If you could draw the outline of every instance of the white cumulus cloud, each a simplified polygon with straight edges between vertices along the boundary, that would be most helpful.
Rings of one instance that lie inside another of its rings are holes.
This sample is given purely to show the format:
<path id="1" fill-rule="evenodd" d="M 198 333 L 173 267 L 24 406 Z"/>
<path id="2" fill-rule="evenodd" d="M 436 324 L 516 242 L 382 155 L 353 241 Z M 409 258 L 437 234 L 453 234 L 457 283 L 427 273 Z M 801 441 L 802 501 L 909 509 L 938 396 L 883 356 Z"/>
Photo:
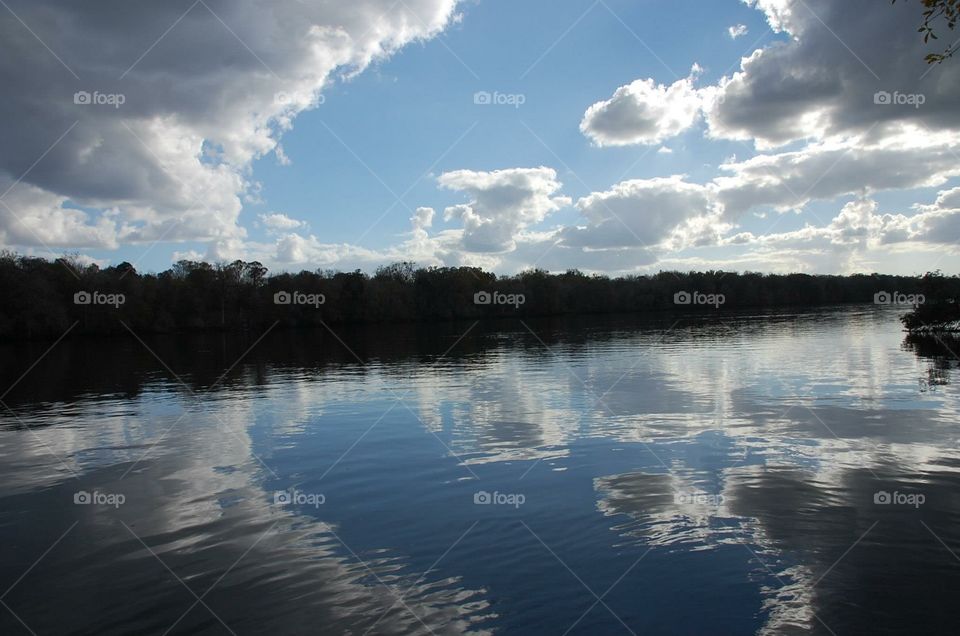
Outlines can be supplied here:
<path id="1" fill-rule="evenodd" d="M 691 77 L 679 80 L 668 86 L 656 83 L 653 79 L 639 79 L 617 89 L 610 99 L 595 103 L 587 109 L 580 124 L 580 131 L 599 146 L 620 146 L 638 144 L 653 145 L 677 135 L 693 126 L 700 114 L 702 99 L 700 91 L 693 85 L 695 75 L 700 71 L 696 67 Z"/>
<path id="2" fill-rule="evenodd" d="M 306 222 L 294 219 L 282 213 L 276 212 L 257 215 L 261 223 L 270 230 L 290 230 L 305 226 Z"/>
<path id="3" fill-rule="evenodd" d="M 244 198 L 256 190 L 250 171 L 253 160 L 272 152 L 285 162 L 279 139 L 303 110 L 320 106 L 322 89 L 338 74 L 352 75 L 409 43 L 435 36 L 453 19 L 456 0 L 357 0 L 347 3 L 288 0 L 208 0 L 202 3 L 162 2 L 133 3 L 87 2 L 81 7 L 68 0 L 9 0 L 9 10 L 0 11 L 0 28 L 6 52 L 0 59 L 4 98 L 0 103 L 0 180 L 24 179 L 2 199 L 13 211 L 0 207 L 0 240 L 10 246 L 52 245 L 99 247 L 156 240 L 217 242 L 226 245 L 246 238 L 238 219 Z M 43 41 L 54 43 L 57 56 L 45 51 L 24 23 Z M 70 206 L 110 212 L 110 218 L 78 212 Z M 40 207 L 58 222 L 41 222 Z"/>
<path id="4" fill-rule="evenodd" d="M 572 202 L 569 198 L 554 195 L 561 187 L 554 169 L 545 167 L 532 168 L 514 168 L 490 171 L 459 170 L 443 173 L 437 181 L 444 188 L 466 192 L 471 199 L 468 203 L 448 207 L 444 211 L 445 218 L 463 221 L 463 249 L 472 252 L 502 252 L 514 249 L 518 235 L 527 228 L 542 221 L 551 213 Z"/>
<path id="5" fill-rule="evenodd" d="M 748 34 L 748 27 L 743 24 L 739 24 L 728 27 L 728 35 L 731 39 L 735 40 Z"/>

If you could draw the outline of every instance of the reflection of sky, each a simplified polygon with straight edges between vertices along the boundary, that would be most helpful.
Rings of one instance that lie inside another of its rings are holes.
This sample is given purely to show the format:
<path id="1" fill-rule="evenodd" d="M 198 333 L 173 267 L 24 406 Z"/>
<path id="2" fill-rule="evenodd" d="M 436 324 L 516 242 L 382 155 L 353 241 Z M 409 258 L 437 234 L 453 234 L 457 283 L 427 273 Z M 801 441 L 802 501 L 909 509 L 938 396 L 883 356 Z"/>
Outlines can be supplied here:
<path id="1" fill-rule="evenodd" d="M 956 488 L 960 459 L 956 385 L 920 392 L 931 363 L 901 348 L 903 337 L 893 314 L 853 313 L 764 324 L 745 321 L 681 328 L 676 333 L 624 332 L 579 344 L 548 338 L 550 350 L 523 334 L 478 354 L 431 363 L 387 362 L 277 373 L 255 387 L 234 386 L 193 401 L 156 382 L 135 399 L 101 398 L 23 410 L 22 420 L 36 429 L 2 431 L 2 498 L 31 518 L 31 493 L 54 493 L 64 502 L 78 486 L 131 493 L 131 504 L 117 512 L 174 560 L 196 551 L 222 572 L 252 541 L 276 519 L 287 541 L 265 543 L 251 553 L 247 576 L 279 577 L 282 589 L 299 589 L 318 575 L 332 583 L 306 597 L 320 613 L 338 614 L 344 625 L 368 625 L 396 600 L 334 538 L 334 532 L 382 577 L 412 589 L 418 614 L 457 631 L 516 628 L 563 632 L 594 599 L 522 526 L 527 525 L 599 594 L 650 548 L 654 551 L 610 594 L 609 603 L 627 623 L 647 629 L 714 626 L 732 631 L 815 631 L 845 619 L 824 591 L 849 593 L 858 573 L 840 566 L 819 586 L 817 581 L 872 522 L 891 512 L 874 508 L 871 493 L 887 485 L 939 494 L 923 512 L 938 529 L 957 515 L 947 493 Z M 701 616 L 653 616 L 648 609 L 675 603 L 671 594 L 725 590 L 702 602 Z M 323 507 L 292 510 L 272 506 L 273 491 L 290 487 L 327 495 Z M 528 501 L 520 510 L 474 507 L 473 492 L 523 493 Z M 399 605 L 377 629 L 402 632 L 417 622 Z M 602 608 L 578 625 L 587 632 L 617 624 Z M 883 578 L 868 562 L 851 558 L 862 576 Z M 900 540 L 892 520 L 871 535 Z M 283 625 L 276 615 L 254 603 L 266 624 Z M 434 563 L 476 521 L 477 528 L 433 567 Z M 87 535 L 106 544 L 120 540 L 99 530 Z M 914 555 L 917 566 L 929 566 L 934 553 Z M 638 589 L 653 579 L 657 589 Z M 62 520 L 77 514 L 68 506 Z M 277 562 L 290 570 L 280 577 Z M 864 551 L 883 549 L 865 542 Z"/>
<path id="2" fill-rule="evenodd" d="M 288 385 L 269 389 L 266 394 L 216 401 L 215 405 L 185 404 L 189 412 L 170 413 L 169 404 L 145 400 L 131 413 L 129 404 L 97 402 L 93 413 L 72 412 L 70 422 L 28 434 L 5 435 L 5 451 L 18 458 L 16 465 L 5 465 L 3 496 L 11 511 L 19 506 L 20 523 L 39 530 L 35 540 L 26 539 L 25 527 L 2 525 L 17 538 L 5 545 L 37 556 L 78 517 L 81 521 L 47 565 L 56 575 L 58 614 L 66 621 L 47 628 L 58 632 L 74 622 L 70 610 L 87 617 L 93 631 L 110 632 L 110 616 L 88 614 L 104 600 L 90 597 L 90 583 L 102 586 L 131 612 L 124 631 L 161 632 L 191 604 L 189 595 L 119 522 L 125 522 L 201 595 L 234 563 L 238 565 L 208 602 L 229 625 L 238 627 L 245 612 L 260 611 L 280 633 L 294 633 L 312 621 L 334 631 L 365 630 L 382 616 L 378 630 L 401 633 L 417 629 L 421 624 L 380 581 L 403 591 L 406 604 L 438 633 L 462 631 L 485 613 L 486 603 L 459 585 L 457 577 L 426 583 L 400 570 L 405 556 L 379 551 L 359 563 L 339 541 L 340 529 L 304 511 L 273 506 L 273 489 L 291 488 L 290 480 L 273 478 L 268 467 L 275 453 L 295 447 L 288 437 L 305 433 L 296 421 L 323 413 L 304 386 Z M 37 630 L 46 624 L 43 596 L 25 582 L 8 600 Z M 73 492 L 125 493 L 126 503 L 117 510 L 73 506 Z M 210 624 L 213 619 L 200 607 L 181 626 Z M 140 573 L 150 584 L 150 598 L 138 593 L 133 601 L 125 584 L 144 590 Z M 54 453 L 66 464 L 58 473 L 51 470 Z M 42 509 L 34 509 L 32 493 L 41 493 Z M 254 451 L 254 437 L 268 441 Z M 139 611 L 157 615 L 146 619 Z"/>

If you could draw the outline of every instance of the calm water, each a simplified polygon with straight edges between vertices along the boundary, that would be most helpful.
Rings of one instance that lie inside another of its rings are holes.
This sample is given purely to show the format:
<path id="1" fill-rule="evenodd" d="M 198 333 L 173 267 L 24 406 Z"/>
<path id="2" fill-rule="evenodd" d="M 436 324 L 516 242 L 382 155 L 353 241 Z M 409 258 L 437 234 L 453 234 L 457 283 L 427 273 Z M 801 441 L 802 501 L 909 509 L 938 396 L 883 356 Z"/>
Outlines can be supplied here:
<path id="1" fill-rule="evenodd" d="M 285 634 L 464 633 L 552 634 L 958 633 L 960 577 L 960 392 L 951 380 L 957 360 L 938 343 L 906 344 L 894 312 L 850 308 L 836 311 L 652 322 L 621 318 L 484 326 L 458 325 L 269 335 L 244 356 L 256 337 L 61 342 L 24 375 L 50 344 L 2 348 L 0 454 L 0 634 L 187 633 Z"/>

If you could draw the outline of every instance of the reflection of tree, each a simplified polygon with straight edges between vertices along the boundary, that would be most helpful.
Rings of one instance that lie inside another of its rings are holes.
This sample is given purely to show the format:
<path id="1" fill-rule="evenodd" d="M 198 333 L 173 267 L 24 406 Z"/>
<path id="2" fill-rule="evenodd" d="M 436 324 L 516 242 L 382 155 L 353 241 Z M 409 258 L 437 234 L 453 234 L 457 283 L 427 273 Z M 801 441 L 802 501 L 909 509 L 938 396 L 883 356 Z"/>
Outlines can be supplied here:
<path id="1" fill-rule="evenodd" d="M 921 391 L 933 390 L 935 387 L 949 384 L 951 370 L 960 366 L 960 334 L 945 334 L 930 333 L 928 334 L 907 334 L 903 344 L 903 348 L 914 353 L 920 358 L 926 360 L 929 364 L 927 371 L 927 378 L 921 380 Z"/>

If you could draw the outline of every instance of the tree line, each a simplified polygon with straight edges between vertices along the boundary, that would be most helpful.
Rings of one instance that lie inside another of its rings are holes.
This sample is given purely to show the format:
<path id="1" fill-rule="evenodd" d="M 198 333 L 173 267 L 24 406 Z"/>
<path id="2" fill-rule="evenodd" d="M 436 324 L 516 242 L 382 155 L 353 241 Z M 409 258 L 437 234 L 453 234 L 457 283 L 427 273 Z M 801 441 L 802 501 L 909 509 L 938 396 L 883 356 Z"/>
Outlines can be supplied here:
<path id="1" fill-rule="evenodd" d="M 931 278 L 859 274 L 849 276 L 710 271 L 700 272 L 668 272 L 612 278 L 573 270 L 555 274 L 536 269 L 502 277 L 473 267 L 418 267 L 409 261 L 381 267 L 373 274 L 321 270 L 271 274 L 260 262 L 211 263 L 182 260 L 161 273 L 141 273 L 128 263 L 102 268 L 68 256 L 53 260 L 2 252 L 0 256 L 0 339 L 58 338 L 74 324 L 71 334 L 158 333 L 263 330 L 278 322 L 280 327 L 310 327 L 324 324 L 379 323 L 581 314 L 671 311 L 721 312 L 745 308 L 825 305 L 875 302 L 877 294 L 916 294 L 931 288 Z M 940 293 L 956 293 L 960 279 L 936 274 Z"/>
<path id="2" fill-rule="evenodd" d="M 928 273 L 922 278 L 920 288 L 922 295 L 921 302 L 917 303 L 908 313 L 901 317 L 901 322 L 911 332 L 931 331 L 936 332 L 941 331 L 952 323 L 960 323 L 960 290 L 957 283 L 958 277 L 945 277 L 940 271 Z M 956 333 L 957 330 L 955 326 L 948 329 Z"/>

